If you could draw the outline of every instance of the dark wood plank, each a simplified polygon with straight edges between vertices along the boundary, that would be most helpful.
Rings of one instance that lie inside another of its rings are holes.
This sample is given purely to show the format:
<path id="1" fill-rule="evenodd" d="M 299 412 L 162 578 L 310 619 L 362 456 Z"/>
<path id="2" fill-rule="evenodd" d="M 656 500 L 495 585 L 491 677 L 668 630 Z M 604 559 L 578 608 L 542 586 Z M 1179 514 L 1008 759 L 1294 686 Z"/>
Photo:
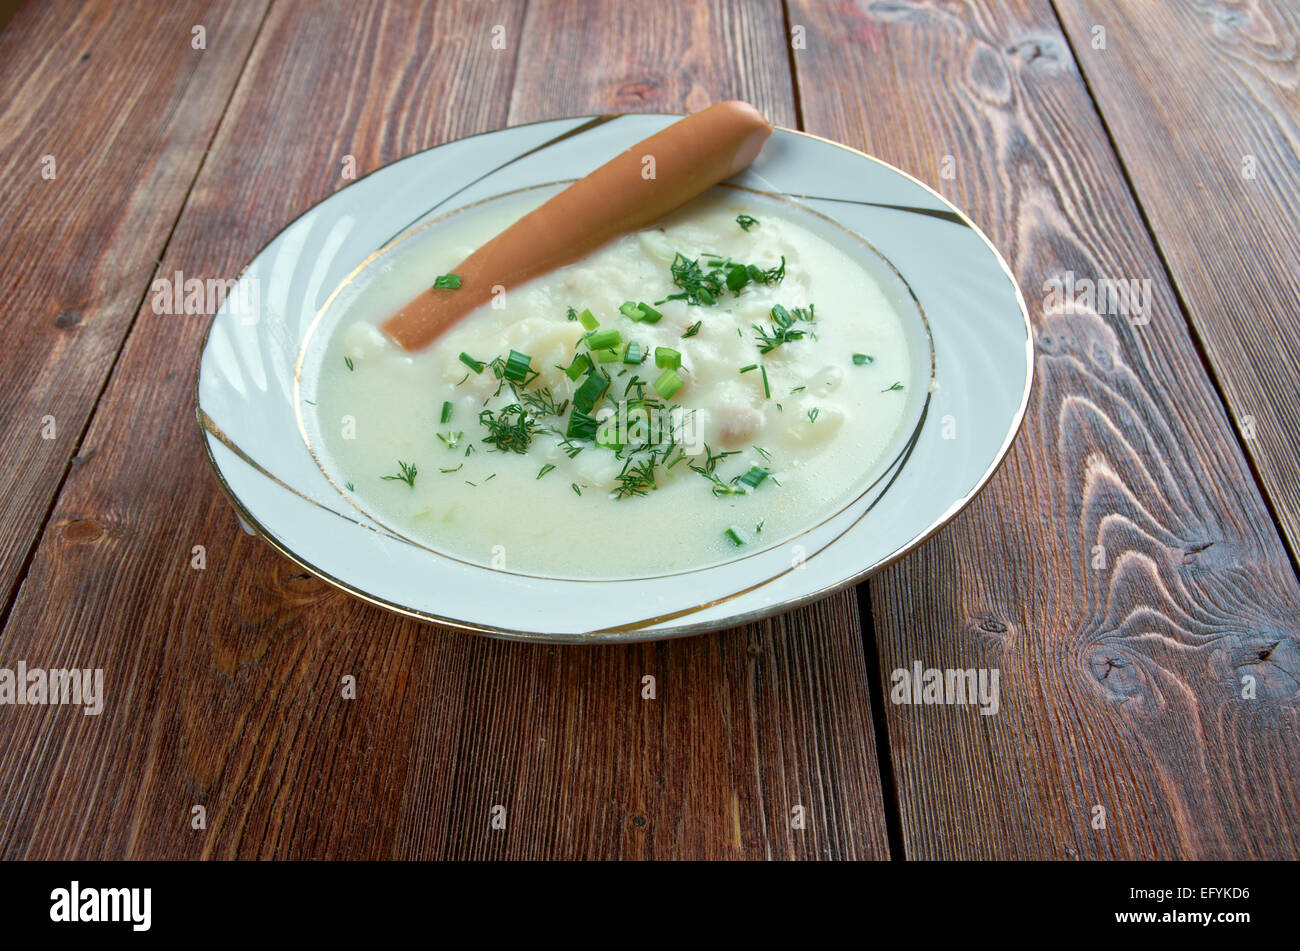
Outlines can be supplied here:
<path id="1" fill-rule="evenodd" d="M 883 856 L 885 842 L 858 629 L 843 598 L 774 622 L 679 644 L 581 650 L 493 642 L 415 624 L 365 606 L 309 578 L 240 531 L 202 461 L 189 408 L 191 373 L 203 323 L 181 318 L 133 332 L 87 436 L 88 461 L 71 473 L 0 642 L 0 658 L 106 667 L 110 705 L 99 719 L 49 709 L 0 720 L 0 856 L 358 857 Z M 741 94 L 790 121 L 789 76 L 758 68 L 752 43 L 764 43 L 764 62 L 784 63 L 778 5 L 746 8 L 751 38 L 732 54 L 692 46 L 700 35 L 741 28 L 727 4 L 678 11 L 704 32 L 671 27 L 672 13 L 652 12 L 636 27 L 637 47 L 612 32 L 616 10 L 589 8 L 582 27 L 604 40 L 559 57 L 575 9 L 530 3 L 525 28 L 521 2 L 429 6 L 359 5 L 348 17 L 320 17 L 312 3 L 275 3 L 162 267 L 232 275 L 283 224 L 338 185 L 340 155 L 356 154 L 361 171 L 438 141 L 539 115 L 613 109 L 621 104 L 610 92 L 577 93 L 579 77 L 623 66 L 639 74 L 686 61 L 709 97 Z M 346 672 L 358 676 L 359 699 L 341 701 L 338 682 Z M 506 831 L 490 829 L 490 809 L 499 803 L 508 809 Z M 208 830 L 190 830 L 189 809 L 206 805 Z M 207 545 L 207 570 L 188 567 L 193 544 Z M 490 49 L 491 26 L 505 25 L 508 49 Z M 638 697 L 645 675 L 658 678 L 658 700 Z M 691 91 L 676 90 L 655 107 L 682 108 Z M 790 829 L 789 808 L 807 809 L 808 829 Z M 517 61 L 522 88 L 507 115 Z"/>
<path id="2" fill-rule="evenodd" d="M 889 690 L 892 670 L 912 667 L 1000 669 L 1001 711 L 984 717 L 968 707 L 885 705 L 907 858 L 1296 857 L 1300 852 L 1300 762 L 1295 753 L 1296 699 L 1300 668 L 1300 592 L 1288 559 L 1199 356 L 1047 0 L 1017 0 L 1000 5 L 888 3 L 838 7 L 798 0 L 790 20 L 807 28 L 808 48 L 795 56 L 807 129 L 878 155 L 932 184 L 970 213 L 1008 258 L 1031 304 L 1038 348 L 1035 387 L 1023 431 L 1004 467 L 970 508 L 924 548 L 869 583 L 883 688 Z M 1153 281 L 1151 322 L 1045 311 L 1043 281 L 1068 269 L 1085 278 L 1135 276 Z M 1241 699 L 1246 674 L 1256 680 L 1257 700 Z M 1107 810 L 1104 830 L 1091 826 L 1097 805 Z M 944 156 L 952 156 L 955 178 L 943 178 Z M 1106 556 L 1104 566 L 1093 567 L 1094 545 Z"/>
<path id="3" fill-rule="evenodd" d="M 1194 327 L 1294 556 L 1300 560 L 1300 342 L 1296 331 L 1300 281 L 1300 161 L 1297 155 L 1300 109 L 1295 53 L 1300 37 L 1300 8 L 1284 2 L 1265 2 L 1240 8 L 1178 1 L 1136 7 L 1111 0 L 1060 3 L 1059 13 Z"/>
<path id="4" fill-rule="evenodd" d="M 0 285 L 4 292 L 5 343 L 0 356 L 0 524 L 0 616 L 9 608 L 16 584 L 141 299 L 253 40 L 267 2 L 249 3 L 177 2 L 156 10 L 145 4 L 85 3 L 27 4 L 0 35 L 0 88 L 6 91 L 0 118 Z M 206 50 L 192 48 L 193 26 L 204 26 Z"/>

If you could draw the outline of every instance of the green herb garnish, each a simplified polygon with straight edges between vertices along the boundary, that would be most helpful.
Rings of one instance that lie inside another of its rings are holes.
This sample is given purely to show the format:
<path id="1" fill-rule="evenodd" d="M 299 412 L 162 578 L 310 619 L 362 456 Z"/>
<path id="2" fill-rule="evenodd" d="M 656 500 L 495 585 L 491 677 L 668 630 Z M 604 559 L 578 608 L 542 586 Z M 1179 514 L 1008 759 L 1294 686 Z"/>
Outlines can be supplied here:
<path id="1" fill-rule="evenodd" d="M 568 407 L 568 399 L 557 402 L 549 387 L 544 387 L 539 390 L 522 394 L 520 398 L 521 402 L 534 417 L 549 416 L 562 416 Z"/>
<path id="2" fill-rule="evenodd" d="M 482 441 L 493 445 L 497 451 L 506 451 L 522 454 L 527 451 L 535 433 L 535 424 L 519 403 L 513 403 L 497 411 L 485 409 L 480 412 L 479 421 L 488 430 L 488 434 Z"/>
<path id="3" fill-rule="evenodd" d="M 653 385 L 657 393 L 664 399 L 669 399 L 682 387 L 683 381 L 673 369 L 667 369 L 657 378 Z"/>
<path id="4" fill-rule="evenodd" d="M 589 370 L 592 366 L 590 358 L 584 353 L 580 353 L 575 355 L 573 360 L 569 367 L 565 369 L 566 376 L 572 381 L 576 381 L 578 377 Z"/>
<path id="5" fill-rule="evenodd" d="M 748 232 L 751 228 L 759 223 L 758 220 L 746 214 L 737 215 L 736 222 L 744 231 Z"/>
<path id="6" fill-rule="evenodd" d="M 453 410 L 453 404 L 449 401 L 444 401 L 442 406 L 440 419 L 441 423 L 445 424 L 451 421 Z"/>
<path id="7" fill-rule="evenodd" d="M 461 285 L 461 279 L 456 273 L 449 273 L 437 276 L 432 287 L 436 289 L 459 289 Z"/>
<path id="8" fill-rule="evenodd" d="M 588 346 L 592 350 L 611 349 L 620 345 L 622 341 L 620 332 L 615 329 L 608 329 L 594 331 L 587 334 L 585 338 Z"/>
<path id="9" fill-rule="evenodd" d="M 463 351 L 459 356 L 460 361 L 472 370 L 475 374 L 481 374 L 486 364 L 483 362 L 475 359 Z"/>
<path id="10" fill-rule="evenodd" d="M 573 399 L 575 409 L 588 414 L 610 385 L 610 379 L 602 373 L 591 372 L 574 394 Z"/>
<path id="11" fill-rule="evenodd" d="M 756 488 L 771 474 L 766 470 L 757 466 L 753 466 L 745 473 L 733 479 L 733 483 L 740 483 L 745 485 L 751 490 Z"/>
<path id="12" fill-rule="evenodd" d="M 874 362 L 874 357 L 864 353 L 855 353 L 852 357 L 853 364 L 859 366 L 868 365 Z"/>
<path id="13" fill-rule="evenodd" d="M 345 355 L 344 361 L 349 371 L 354 371 L 354 365 L 353 360 L 349 357 Z"/>
<path id="14" fill-rule="evenodd" d="M 676 370 L 681 367 L 681 354 L 677 349 L 666 347 L 655 347 L 655 363 L 656 367 L 665 369 Z"/>
<path id="15" fill-rule="evenodd" d="M 387 481 L 398 481 L 405 482 L 412 489 L 418 472 L 417 466 L 398 460 L 400 474 L 380 477 Z"/>
<path id="16" fill-rule="evenodd" d="M 531 368 L 531 356 L 512 349 L 502 371 L 503 376 L 513 384 L 526 385 L 529 381 L 533 372 Z"/>
<path id="17" fill-rule="evenodd" d="M 880 392 L 887 392 L 896 391 L 904 389 L 903 385 L 901 381 L 897 381 L 889 387 Z"/>

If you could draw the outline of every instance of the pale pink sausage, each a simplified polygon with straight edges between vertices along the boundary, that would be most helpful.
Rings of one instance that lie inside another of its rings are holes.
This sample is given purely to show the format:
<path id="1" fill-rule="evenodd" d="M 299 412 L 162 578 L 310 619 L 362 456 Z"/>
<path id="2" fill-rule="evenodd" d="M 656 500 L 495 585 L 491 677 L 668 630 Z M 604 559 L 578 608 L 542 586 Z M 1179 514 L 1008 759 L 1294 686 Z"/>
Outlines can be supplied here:
<path id="1" fill-rule="evenodd" d="M 459 290 L 429 288 L 385 321 L 381 328 L 408 352 L 424 348 L 458 320 L 491 298 L 494 285 L 509 289 L 575 261 L 617 235 L 642 228 L 691 200 L 713 185 L 743 170 L 755 159 L 773 128 L 756 108 L 742 101 L 725 101 L 688 116 L 640 142 L 547 201 L 488 242 L 452 270 L 462 280 Z M 653 177 L 647 177 L 650 164 L 644 157 L 653 155 Z"/>

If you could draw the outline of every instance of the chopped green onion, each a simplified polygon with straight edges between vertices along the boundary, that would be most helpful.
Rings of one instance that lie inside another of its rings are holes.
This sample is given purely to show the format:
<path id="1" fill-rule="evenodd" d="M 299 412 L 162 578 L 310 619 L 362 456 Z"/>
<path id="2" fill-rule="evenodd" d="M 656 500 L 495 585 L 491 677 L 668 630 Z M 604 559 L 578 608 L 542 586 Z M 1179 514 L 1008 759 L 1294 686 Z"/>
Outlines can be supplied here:
<path id="1" fill-rule="evenodd" d="M 599 323 L 592 313 L 590 309 L 585 309 L 577 315 L 577 318 L 585 329 L 589 331 L 595 330 L 599 325 Z"/>
<path id="2" fill-rule="evenodd" d="M 641 314 L 640 321 L 647 323 L 657 323 L 662 317 L 662 313 L 643 302 L 639 304 L 639 309 Z"/>
<path id="3" fill-rule="evenodd" d="M 588 347 L 592 350 L 608 349 L 618 346 L 622 341 L 620 332 L 615 329 L 606 329 L 592 332 L 586 335 Z"/>
<path id="4" fill-rule="evenodd" d="M 782 328 L 787 328 L 792 324 L 794 319 L 782 305 L 776 304 L 771 309 L 771 314 L 774 321 Z"/>
<path id="5" fill-rule="evenodd" d="M 770 398 L 771 392 L 768 377 L 765 366 L 761 368 L 761 369 L 764 392 L 765 398 Z"/>
<path id="6" fill-rule="evenodd" d="M 531 356 L 512 349 L 504 367 L 503 374 L 507 380 L 519 384 L 524 384 L 528 381 L 531 371 Z"/>
<path id="7" fill-rule="evenodd" d="M 617 350 L 613 349 L 592 350 L 596 358 L 597 362 L 601 364 L 614 362 L 620 360 L 620 355 Z"/>
<path id="8" fill-rule="evenodd" d="M 633 321 L 651 323 L 656 323 L 661 319 L 662 313 L 644 302 L 627 301 L 619 307 L 619 311 Z"/>
<path id="9" fill-rule="evenodd" d="M 673 369 L 667 369 L 658 377 L 653 385 L 657 393 L 664 399 L 668 399 L 682 387 L 683 381 Z"/>
<path id="10" fill-rule="evenodd" d="M 623 357 L 623 362 L 629 364 L 640 364 L 645 358 L 645 353 L 640 344 L 634 341 L 629 341 L 626 346 Z"/>
<path id="11" fill-rule="evenodd" d="M 744 286 L 750 282 L 750 276 L 747 269 L 744 265 L 734 265 L 727 270 L 726 283 L 727 287 L 734 293 L 738 293 Z"/>
<path id="12" fill-rule="evenodd" d="M 767 479 L 770 473 L 766 470 L 757 466 L 753 466 L 744 474 L 738 477 L 737 481 L 747 486 L 751 489 L 757 488 L 763 481 Z"/>
<path id="13" fill-rule="evenodd" d="M 459 356 L 460 361 L 470 368 L 475 374 L 481 374 L 486 364 L 483 362 L 475 359 L 463 351 Z"/>
<path id="14" fill-rule="evenodd" d="M 454 273 L 445 274 L 437 276 L 432 287 L 436 289 L 459 289 L 461 285 L 461 280 L 459 276 Z"/>
<path id="15" fill-rule="evenodd" d="M 444 401 L 441 412 L 441 423 L 445 424 L 451 421 L 453 410 L 453 404 L 449 401 Z"/>
<path id="16" fill-rule="evenodd" d="M 572 363 L 565 371 L 567 377 L 572 381 L 576 381 L 578 377 L 589 370 L 592 366 L 590 358 L 585 354 L 581 353 L 576 355 Z"/>
<path id="17" fill-rule="evenodd" d="M 597 420 L 586 412 L 575 408 L 570 417 L 566 433 L 566 439 L 580 438 L 585 439 L 594 439 L 597 431 Z"/>
<path id="18" fill-rule="evenodd" d="M 757 364 L 752 364 L 741 368 L 739 372 L 743 374 L 744 373 L 749 372 L 755 369 L 758 369 L 759 365 Z"/>
<path id="19" fill-rule="evenodd" d="M 666 347 L 656 347 L 655 352 L 655 365 L 660 368 L 675 370 L 681 367 L 681 354 L 677 349 Z"/>
<path id="20" fill-rule="evenodd" d="M 868 365 L 874 362 L 874 357 L 864 353 L 855 353 L 852 357 L 852 362 L 858 366 Z"/>
<path id="21" fill-rule="evenodd" d="M 734 527 L 726 529 L 725 535 L 735 546 L 739 547 L 745 545 L 745 540 L 737 531 Z"/>
<path id="22" fill-rule="evenodd" d="M 576 410 L 587 413 L 593 408 L 610 384 L 610 379 L 601 373 L 591 372 L 574 394 L 573 401 Z"/>

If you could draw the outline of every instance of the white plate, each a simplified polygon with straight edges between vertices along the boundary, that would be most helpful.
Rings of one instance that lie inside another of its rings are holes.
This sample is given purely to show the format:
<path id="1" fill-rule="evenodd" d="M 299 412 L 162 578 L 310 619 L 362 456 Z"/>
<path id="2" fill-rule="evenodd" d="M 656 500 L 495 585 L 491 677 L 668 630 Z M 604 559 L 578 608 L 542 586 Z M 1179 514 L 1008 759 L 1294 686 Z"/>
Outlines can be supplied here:
<path id="1" fill-rule="evenodd" d="M 725 185 L 765 192 L 755 201 L 792 200 L 823 217 L 822 235 L 842 245 L 865 241 L 880 258 L 858 245 L 858 253 L 896 302 L 916 316 L 909 330 L 919 381 L 934 371 L 931 390 L 915 385 L 909 395 L 908 422 L 882 466 L 864 474 L 860 494 L 848 506 L 796 537 L 716 566 L 652 578 L 581 580 L 535 577 L 473 565 L 403 539 L 349 503 L 318 466 L 303 435 L 310 429 L 313 351 L 302 347 L 315 326 L 320 343 L 332 315 L 329 305 L 354 276 L 403 235 L 469 206 L 516 190 L 548 187 L 580 177 L 679 117 L 637 114 L 547 120 L 459 140 L 410 156 L 358 180 L 312 208 L 274 238 L 250 263 L 212 321 L 203 345 L 196 387 L 196 412 L 210 463 L 243 520 L 282 553 L 329 583 L 372 603 L 421 619 L 507 638 L 561 642 L 658 639 L 720 628 L 789 609 L 863 578 L 914 548 L 964 507 L 1001 462 L 1024 416 L 1032 375 L 1032 339 L 1024 301 L 1003 259 L 974 224 L 933 191 L 895 168 L 847 147 L 791 130 L 777 129 L 752 167 Z"/>

